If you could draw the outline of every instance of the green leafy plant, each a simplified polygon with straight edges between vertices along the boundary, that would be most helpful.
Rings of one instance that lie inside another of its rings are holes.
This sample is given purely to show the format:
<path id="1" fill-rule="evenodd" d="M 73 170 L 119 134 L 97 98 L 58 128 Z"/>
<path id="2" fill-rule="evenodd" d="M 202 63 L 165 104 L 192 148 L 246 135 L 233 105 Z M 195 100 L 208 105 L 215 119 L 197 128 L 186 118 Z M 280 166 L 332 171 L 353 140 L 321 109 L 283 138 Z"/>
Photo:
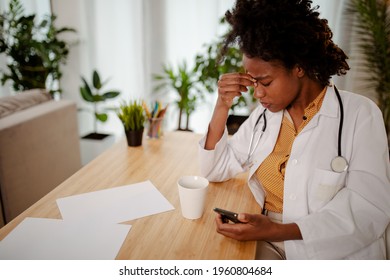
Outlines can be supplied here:
<path id="1" fill-rule="evenodd" d="M 119 111 L 117 114 L 122 123 L 124 127 L 125 131 L 135 131 L 143 129 L 144 127 L 145 120 L 146 120 L 144 108 L 141 101 L 137 101 L 136 100 L 132 101 L 127 102 L 129 103 L 123 102 L 120 106 Z"/>
<path id="2" fill-rule="evenodd" d="M 205 53 L 196 54 L 194 71 L 197 72 L 199 82 L 209 93 L 213 93 L 217 91 L 217 84 L 219 77 L 223 74 L 234 72 L 245 72 L 242 61 L 242 53 L 236 45 L 228 48 L 227 52 L 222 61 L 219 55 L 219 52 L 222 47 L 225 35 L 222 35 L 212 42 L 204 45 Z M 245 93 L 236 100 L 231 108 L 233 115 L 237 108 L 247 107 L 254 101 L 253 94 L 253 88 L 251 88 L 248 93 Z M 225 24 L 224 18 L 221 18 L 220 24 Z"/>
<path id="3" fill-rule="evenodd" d="M 92 76 L 92 84 L 89 84 L 83 76 L 82 78 L 83 84 L 80 88 L 80 94 L 84 100 L 93 104 L 93 112 L 95 117 L 94 126 L 94 132 L 97 133 L 97 125 L 98 121 L 102 122 L 106 122 L 108 118 L 108 114 L 105 111 L 109 110 L 109 108 L 104 108 L 104 112 L 100 112 L 98 107 L 98 103 L 104 102 L 108 99 L 116 98 L 120 93 L 119 91 L 110 91 L 102 92 L 103 87 L 105 86 L 108 81 L 102 82 L 100 76 L 96 70 L 94 70 Z"/>
<path id="4" fill-rule="evenodd" d="M 363 55 L 361 65 L 365 71 L 370 74 L 367 80 L 367 87 L 375 89 L 377 95 L 378 105 L 382 112 L 384 119 L 388 135 L 390 135 L 390 1 L 386 0 L 351 0 L 347 13 L 356 17 L 357 20 L 353 21 L 357 34 L 357 40 L 356 44 Z"/>
<path id="5" fill-rule="evenodd" d="M 166 65 L 163 66 L 163 74 L 159 75 L 154 75 L 154 79 L 158 82 L 157 86 L 155 88 L 156 91 L 160 91 L 163 89 L 167 89 L 174 90 L 178 94 L 176 104 L 179 109 L 178 130 L 183 130 L 190 131 L 189 126 L 190 116 L 196 108 L 196 104 L 199 99 L 203 98 L 203 94 L 199 89 L 197 84 L 198 82 L 196 72 L 192 69 L 188 69 L 186 62 L 184 62 L 180 65 L 176 71 L 172 66 Z M 186 124 L 185 129 L 182 129 L 182 116 L 184 113 L 186 116 Z"/>
<path id="6" fill-rule="evenodd" d="M 46 16 L 41 22 L 37 22 L 35 14 L 24 16 L 24 9 L 19 0 L 11 0 L 9 4 L 9 9 L 0 15 L 0 53 L 4 53 L 9 59 L 7 66 L 9 71 L 2 71 L 1 82 L 3 86 L 8 81 L 12 81 L 12 86 L 15 91 L 21 91 L 36 88 L 41 88 L 48 89 L 50 93 L 62 92 L 59 83 L 62 74 L 60 66 L 65 63 L 69 52 L 69 44 L 63 40 L 58 39 L 60 34 L 67 32 L 75 32 L 75 30 L 67 27 L 57 29 L 54 24 L 57 16 Z"/>
<path id="7" fill-rule="evenodd" d="M 205 46 L 205 53 L 200 53 L 195 56 L 195 65 L 192 69 L 187 67 L 187 62 L 182 62 L 176 69 L 169 65 L 163 65 L 163 74 L 159 75 L 154 75 L 154 79 L 159 83 L 155 88 L 156 92 L 165 89 L 172 89 L 179 94 L 176 103 L 179 110 L 178 130 L 185 130 L 189 130 L 189 122 L 190 116 L 195 110 L 199 100 L 204 100 L 204 92 L 215 93 L 217 90 L 217 83 L 220 75 L 232 72 L 243 72 L 244 70 L 242 63 L 242 54 L 238 47 L 230 47 L 222 63 L 219 63 L 219 51 L 223 43 L 224 35 L 216 40 Z M 251 103 L 254 101 L 253 94 L 253 89 L 250 89 L 249 93 L 245 93 L 235 101 L 231 109 L 233 114 L 237 108 L 249 108 Z M 182 129 L 182 116 L 185 112 L 186 118 L 186 128 Z M 223 18 L 220 23 L 224 23 Z"/>

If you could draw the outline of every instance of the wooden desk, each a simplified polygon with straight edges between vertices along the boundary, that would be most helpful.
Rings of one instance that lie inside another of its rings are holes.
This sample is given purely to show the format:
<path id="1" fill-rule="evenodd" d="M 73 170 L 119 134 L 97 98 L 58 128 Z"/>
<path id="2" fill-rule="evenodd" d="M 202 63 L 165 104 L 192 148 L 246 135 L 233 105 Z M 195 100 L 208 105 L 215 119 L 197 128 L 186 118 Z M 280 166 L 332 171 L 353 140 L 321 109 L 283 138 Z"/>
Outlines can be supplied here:
<path id="1" fill-rule="evenodd" d="M 174 206 L 175 210 L 126 222 L 133 225 L 118 254 L 116 259 L 136 259 L 140 260 L 157 259 L 253 259 L 255 254 L 255 242 L 240 242 L 225 237 L 217 233 L 215 229 L 215 214 L 211 209 L 218 207 L 241 212 L 259 212 L 259 207 L 255 201 L 247 185 L 245 175 L 227 182 L 210 184 L 205 211 L 201 219 L 195 220 L 187 220 L 181 216 L 180 204 L 176 182 L 181 175 L 199 175 L 198 144 L 201 135 L 187 132 L 167 132 L 162 139 L 145 139 L 141 147 L 128 147 L 125 139 L 123 139 L 61 184 L 55 189 L 0 230 L 0 241 L 26 217 L 56 218 L 62 219 L 55 199 L 73 195 L 150 180 L 169 201 Z"/>

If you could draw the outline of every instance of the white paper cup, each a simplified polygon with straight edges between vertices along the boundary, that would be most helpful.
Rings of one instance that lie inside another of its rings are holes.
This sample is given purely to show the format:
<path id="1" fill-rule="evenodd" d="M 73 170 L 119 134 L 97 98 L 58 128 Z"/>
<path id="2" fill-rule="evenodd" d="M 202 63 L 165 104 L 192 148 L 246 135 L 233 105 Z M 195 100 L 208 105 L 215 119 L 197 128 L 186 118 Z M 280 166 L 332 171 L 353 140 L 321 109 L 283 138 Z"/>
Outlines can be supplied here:
<path id="1" fill-rule="evenodd" d="M 182 176 L 178 181 L 178 188 L 180 200 L 181 207 L 181 211 L 184 218 L 191 219 L 197 219 L 201 217 L 204 210 L 207 193 L 209 182 L 207 179 L 199 176 Z"/>

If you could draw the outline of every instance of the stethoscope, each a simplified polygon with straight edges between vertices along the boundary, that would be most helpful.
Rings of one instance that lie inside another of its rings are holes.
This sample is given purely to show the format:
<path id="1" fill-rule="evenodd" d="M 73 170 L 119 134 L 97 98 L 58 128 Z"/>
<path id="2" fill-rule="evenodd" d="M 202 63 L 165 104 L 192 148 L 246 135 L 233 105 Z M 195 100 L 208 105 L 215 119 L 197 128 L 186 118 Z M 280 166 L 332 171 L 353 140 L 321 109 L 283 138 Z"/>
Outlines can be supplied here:
<path id="1" fill-rule="evenodd" d="M 341 173 L 347 170 L 348 166 L 348 161 L 342 156 L 341 147 L 341 143 L 342 133 L 344 114 L 343 105 L 340 94 L 336 86 L 334 86 L 335 92 L 339 103 L 340 111 L 340 116 L 338 136 L 338 155 L 332 159 L 331 164 L 331 169 L 335 172 Z M 267 109 L 264 109 L 257 119 L 253 129 L 249 146 L 247 159 L 245 163 L 247 165 L 249 165 L 252 157 L 267 127 L 267 123 L 266 114 Z M 260 128 L 260 121 L 263 117 L 263 125 L 260 132 L 259 136 L 256 142 L 254 142 L 255 136 Z"/>

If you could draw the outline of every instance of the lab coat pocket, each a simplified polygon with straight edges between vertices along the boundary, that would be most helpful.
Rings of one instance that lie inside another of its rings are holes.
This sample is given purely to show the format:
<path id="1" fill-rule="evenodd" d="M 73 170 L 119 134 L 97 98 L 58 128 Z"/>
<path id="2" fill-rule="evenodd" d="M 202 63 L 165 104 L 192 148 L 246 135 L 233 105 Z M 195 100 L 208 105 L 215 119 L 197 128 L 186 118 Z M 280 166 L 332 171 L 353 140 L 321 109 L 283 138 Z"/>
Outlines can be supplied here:
<path id="1" fill-rule="evenodd" d="M 315 169 L 312 179 L 311 183 L 308 190 L 308 197 L 309 211 L 314 212 L 320 209 L 330 201 L 345 185 L 346 172 L 340 173 L 335 172 L 327 170 L 319 169 Z"/>

